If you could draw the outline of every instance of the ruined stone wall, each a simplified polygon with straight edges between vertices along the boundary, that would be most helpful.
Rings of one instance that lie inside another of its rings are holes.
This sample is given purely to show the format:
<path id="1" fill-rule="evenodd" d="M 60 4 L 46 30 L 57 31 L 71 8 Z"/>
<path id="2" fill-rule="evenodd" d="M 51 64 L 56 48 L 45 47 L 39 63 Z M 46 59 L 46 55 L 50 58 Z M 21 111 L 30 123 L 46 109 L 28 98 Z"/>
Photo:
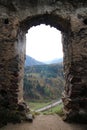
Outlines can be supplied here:
<path id="1" fill-rule="evenodd" d="M 8 116 L 6 114 L 12 110 L 13 110 L 17 107 L 18 99 L 19 83 L 19 64 L 18 66 L 19 62 L 18 49 L 17 50 L 18 46 L 17 36 L 18 30 L 18 21 L 15 17 L 15 19 L 11 17 L 10 19 L 5 18 L 1 18 L 0 21 L 0 120 L 2 120 L 4 115 Z"/>
<path id="2" fill-rule="evenodd" d="M 0 16 L 0 122 L 3 123 L 4 123 L 12 121 L 12 122 L 17 120 L 17 122 L 21 121 L 21 118 L 23 117 L 25 118 L 23 114 L 25 114 L 26 113 L 24 109 L 27 109 L 26 104 L 23 103 L 23 80 L 24 70 L 25 52 L 26 43 L 25 37 L 25 33 L 22 32 L 19 25 L 19 21 L 18 17 L 17 17 L 13 15 L 8 15 L 8 10 L 4 10 Z M 6 13 L 7 11 L 7 15 Z M 20 114 L 21 116 L 19 116 Z"/>
<path id="3" fill-rule="evenodd" d="M 84 120 L 86 123 L 87 117 L 87 79 L 87 44 L 87 34 L 86 29 L 87 31 L 87 26 L 85 22 L 84 24 L 84 18 L 80 17 L 82 18 L 77 17 L 80 15 L 75 16 L 75 14 L 71 19 L 71 29 L 67 35 L 64 34 L 63 39 L 64 49 L 65 55 L 64 60 L 64 64 L 65 78 L 66 82 L 65 86 L 65 90 L 63 94 L 64 110 L 66 116 L 65 117 L 65 121 L 67 116 L 69 118 L 67 118 L 69 121 L 71 117 L 71 120 L 74 120 L 78 122 L 79 122 L 79 119 L 81 123 Z M 68 49 L 68 54 L 67 52 Z M 84 116 L 84 119 L 83 118 Z"/>
<path id="4" fill-rule="evenodd" d="M 0 119 L 4 119 L 2 123 L 4 122 L 16 120 L 18 121 L 25 118 L 27 110 L 27 107 L 25 103 L 23 103 L 23 76 L 24 66 L 25 54 L 26 40 L 25 36 L 27 32 L 30 27 L 38 25 L 42 23 L 53 26 L 62 31 L 63 39 L 64 62 L 64 71 L 66 83 L 65 86 L 65 90 L 63 94 L 64 112 L 65 113 L 64 120 L 73 121 L 71 120 L 77 119 L 74 121 L 80 121 L 78 120 L 79 118 L 81 122 L 87 122 L 87 80 L 86 82 L 87 74 L 87 18 L 86 20 L 87 14 L 87 1 L 76 0 L 72 1 L 68 0 L 37 0 L 24 0 L 26 1 L 20 0 L 0 0 Z M 83 114 L 85 118 L 82 121 Z"/>

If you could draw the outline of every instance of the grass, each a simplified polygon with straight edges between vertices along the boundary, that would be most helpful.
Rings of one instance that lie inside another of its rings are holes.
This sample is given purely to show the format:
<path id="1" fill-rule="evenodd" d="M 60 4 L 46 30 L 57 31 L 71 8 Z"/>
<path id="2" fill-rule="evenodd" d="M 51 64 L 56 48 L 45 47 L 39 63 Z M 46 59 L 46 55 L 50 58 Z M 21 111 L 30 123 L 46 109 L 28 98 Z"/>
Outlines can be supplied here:
<path id="1" fill-rule="evenodd" d="M 47 115 L 52 114 L 58 114 L 60 116 L 64 115 L 63 114 L 63 109 L 62 111 L 63 105 L 62 103 L 60 104 L 59 105 L 49 109 L 49 110 L 44 111 L 43 114 Z"/>
<path id="2" fill-rule="evenodd" d="M 28 104 L 30 108 L 30 109 L 35 111 L 36 110 L 44 107 L 50 104 L 50 102 L 37 102 L 33 101 L 35 102 L 29 102 Z"/>
<path id="3" fill-rule="evenodd" d="M 33 102 L 28 102 L 30 108 L 32 113 L 34 114 L 32 115 L 38 115 L 42 113 L 42 114 L 47 115 L 58 114 L 59 116 L 63 116 L 63 112 L 62 107 L 63 109 L 63 104 L 62 103 L 56 106 L 45 111 L 38 113 L 34 111 L 41 108 L 42 108 L 52 103 L 51 101 L 47 101 L 49 102 L 45 101 L 44 102 L 42 101 L 31 101 Z"/>

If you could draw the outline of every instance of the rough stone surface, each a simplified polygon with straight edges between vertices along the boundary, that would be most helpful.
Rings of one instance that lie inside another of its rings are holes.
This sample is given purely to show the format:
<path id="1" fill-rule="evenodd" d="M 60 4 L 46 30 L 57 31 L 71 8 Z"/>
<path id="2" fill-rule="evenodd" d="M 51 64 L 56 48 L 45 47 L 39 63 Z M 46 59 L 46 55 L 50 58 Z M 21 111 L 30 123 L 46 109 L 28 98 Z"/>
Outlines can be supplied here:
<path id="1" fill-rule="evenodd" d="M 30 27 L 38 25 L 42 23 L 53 26 L 60 30 L 62 33 L 62 40 L 64 56 L 64 73 L 66 82 L 65 87 L 65 88 L 62 99 L 64 104 L 64 114 L 65 112 L 64 120 L 70 121 L 85 122 L 87 123 L 87 0 L 31 0 L 0 0 L 0 122 L 4 123 L 10 122 L 15 120 L 20 122 L 25 116 L 27 112 L 25 105 L 23 110 L 23 79 L 24 63 L 25 57 L 26 39 L 25 35 Z M 3 117 L 3 122 L 2 120 Z"/>

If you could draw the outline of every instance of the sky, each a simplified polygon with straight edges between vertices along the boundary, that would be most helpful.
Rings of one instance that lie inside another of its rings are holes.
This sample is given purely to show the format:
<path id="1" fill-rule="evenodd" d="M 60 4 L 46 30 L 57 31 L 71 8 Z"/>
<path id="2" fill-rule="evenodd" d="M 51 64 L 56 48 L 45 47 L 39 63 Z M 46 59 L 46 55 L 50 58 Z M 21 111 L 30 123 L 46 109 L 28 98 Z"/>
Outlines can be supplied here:
<path id="1" fill-rule="evenodd" d="M 41 25 L 36 26 L 29 29 L 27 34 L 26 35 L 26 54 L 32 57 L 37 60 L 42 62 L 44 61 L 48 61 L 58 58 L 62 58 L 63 56 L 62 48 L 61 37 L 61 32 L 56 29 L 57 28 L 51 27 L 48 25 L 41 24 Z"/>

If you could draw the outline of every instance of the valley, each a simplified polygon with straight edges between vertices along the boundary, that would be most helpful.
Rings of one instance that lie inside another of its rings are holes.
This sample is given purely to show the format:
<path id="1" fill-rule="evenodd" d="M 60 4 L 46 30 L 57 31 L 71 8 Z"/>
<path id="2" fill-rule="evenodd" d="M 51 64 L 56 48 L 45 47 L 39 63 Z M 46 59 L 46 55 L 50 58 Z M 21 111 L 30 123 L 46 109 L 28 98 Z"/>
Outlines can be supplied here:
<path id="1" fill-rule="evenodd" d="M 45 65 L 39 65 L 29 66 L 25 67 L 24 84 L 24 99 L 30 101 L 28 100 L 33 101 L 37 101 L 35 100 L 44 101 L 42 100 L 47 101 L 56 100 L 61 98 L 62 93 L 64 89 L 64 82 L 65 84 L 63 73 L 63 64 L 61 63 L 57 64 Z"/>

